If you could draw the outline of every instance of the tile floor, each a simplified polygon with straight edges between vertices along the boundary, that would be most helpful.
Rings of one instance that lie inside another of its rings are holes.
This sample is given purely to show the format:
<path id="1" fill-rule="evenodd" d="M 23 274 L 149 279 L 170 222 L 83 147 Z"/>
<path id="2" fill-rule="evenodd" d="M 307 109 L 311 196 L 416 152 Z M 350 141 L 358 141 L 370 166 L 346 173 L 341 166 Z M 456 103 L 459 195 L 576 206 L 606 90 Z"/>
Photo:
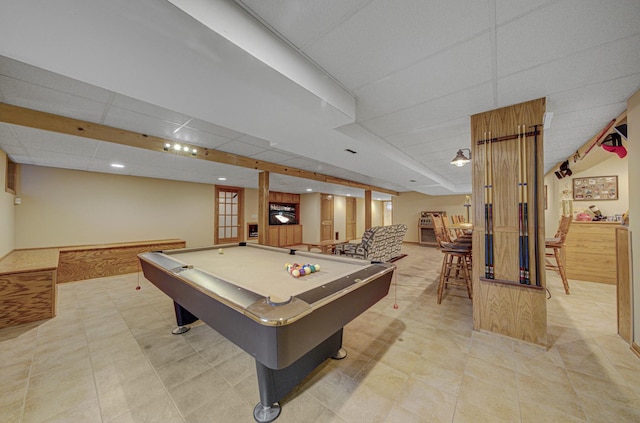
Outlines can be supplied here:
<path id="1" fill-rule="evenodd" d="M 640 361 L 616 333 L 615 288 L 610 285 L 571 281 L 572 295 L 565 296 L 556 274 L 547 273 L 552 296 L 548 303 L 549 331 L 554 343 L 549 350 L 486 333 L 472 332 L 472 306 L 462 290 L 450 288 L 440 306 L 436 304 L 436 286 L 442 255 L 435 249 L 407 244 L 402 250 L 409 255 L 398 262 L 397 289 L 345 328 L 344 344 L 350 354 L 345 360 L 324 362 L 303 384 L 284 400 L 279 422 L 403 422 L 640 422 Z M 172 303 L 163 293 L 141 278 L 142 289 L 136 292 L 137 274 L 59 285 L 58 317 L 48 321 L 0 330 L 0 421 L 32 423 L 51 422 L 79 423 L 172 422 L 253 422 L 252 409 L 259 399 L 253 359 L 202 323 L 181 337 L 169 334 L 174 325 Z M 396 295 L 399 309 L 392 308 Z"/>

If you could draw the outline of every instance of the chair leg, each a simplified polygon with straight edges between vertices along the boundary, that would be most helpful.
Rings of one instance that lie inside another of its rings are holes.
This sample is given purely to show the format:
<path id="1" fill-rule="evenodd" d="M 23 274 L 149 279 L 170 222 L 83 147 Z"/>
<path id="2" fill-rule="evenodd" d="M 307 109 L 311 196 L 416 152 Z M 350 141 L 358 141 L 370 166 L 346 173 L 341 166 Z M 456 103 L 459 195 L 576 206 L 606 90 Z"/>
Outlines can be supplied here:
<path id="1" fill-rule="evenodd" d="M 440 277 L 439 283 L 437 291 L 437 304 L 441 304 L 442 297 L 445 281 L 445 274 L 447 266 L 448 256 L 448 254 L 444 254 Z"/>
<path id="2" fill-rule="evenodd" d="M 565 293 L 568 295 L 570 294 L 568 281 L 566 275 L 564 264 L 562 262 L 560 255 L 560 249 L 558 248 L 554 248 L 554 253 L 557 264 L 558 269 L 564 286 Z"/>
<path id="3" fill-rule="evenodd" d="M 469 257 L 464 259 L 465 260 L 464 273 L 466 273 L 465 277 L 467 284 L 468 297 L 471 299 L 473 298 L 472 280 L 471 275 L 470 264 L 468 263 L 468 259 L 470 262 L 470 255 Z"/>

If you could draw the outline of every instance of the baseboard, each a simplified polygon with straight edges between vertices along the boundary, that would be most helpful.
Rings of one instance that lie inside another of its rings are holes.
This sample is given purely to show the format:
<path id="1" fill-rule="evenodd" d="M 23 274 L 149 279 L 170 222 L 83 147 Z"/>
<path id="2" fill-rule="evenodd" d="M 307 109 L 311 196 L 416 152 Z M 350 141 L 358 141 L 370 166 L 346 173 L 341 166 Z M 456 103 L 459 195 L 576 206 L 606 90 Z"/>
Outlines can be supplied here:
<path id="1" fill-rule="evenodd" d="M 634 342 L 633 341 L 631 345 L 631 349 L 640 359 L 640 345 L 639 345 Z"/>

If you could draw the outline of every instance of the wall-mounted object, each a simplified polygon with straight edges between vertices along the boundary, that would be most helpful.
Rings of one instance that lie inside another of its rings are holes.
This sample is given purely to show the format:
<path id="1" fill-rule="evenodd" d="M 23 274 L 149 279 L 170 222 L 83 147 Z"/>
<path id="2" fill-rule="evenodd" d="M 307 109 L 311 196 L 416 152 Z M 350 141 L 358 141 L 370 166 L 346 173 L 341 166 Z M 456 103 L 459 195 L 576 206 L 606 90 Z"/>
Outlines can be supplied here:
<path id="1" fill-rule="evenodd" d="M 573 178 L 573 199 L 576 201 L 609 200 L 618 200 L 618 180 L 617 176 L 596 176 L 592 177 Z"/>

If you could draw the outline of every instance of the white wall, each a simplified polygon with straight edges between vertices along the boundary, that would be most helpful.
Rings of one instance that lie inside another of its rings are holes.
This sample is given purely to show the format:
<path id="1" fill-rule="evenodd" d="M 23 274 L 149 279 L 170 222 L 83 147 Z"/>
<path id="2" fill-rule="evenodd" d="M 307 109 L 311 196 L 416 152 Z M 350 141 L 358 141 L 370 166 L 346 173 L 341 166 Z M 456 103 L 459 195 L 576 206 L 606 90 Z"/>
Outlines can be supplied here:
<path id="1" fill-rule="evenodd" d="M 393 205 L 393 224 L 405 223 L 408 228 L 407 233 L 404 239 L 405 242 L 419 242 L 418 225 L 421 211 L 446 211 L 448 216 L 455 215 L 462 215 L 466 218 L 466 209 L 463 205 L 466 199 L 466 195 L 432 196 L 415 192 L 404 192 L 392 199 Z M 470 210 L 470 219 L 473 215 L 473 210 Z"/>
<path id="2" fill-rule="evenodd" d="M 14 195 L 5 191 L 6 181 L 6 173 L 7 157 L 4 151 L 0 150 L 0 258 L 4 257 L 14 249 L 15 241 L 15 216 Z"/>
<path id="3" fill-rule="evenodd" d="M 640 191 L 637 187 L 629 191 L 629 227 L 631 232 L 632 244 L 632 260 L 633 264 L 632 275 L 633 299 L 633 332 L 632 341 L 636 344 L 640 344 Z M 638 91 L 628 99 L 627 107 L 628 133 L 628 141 L 627 146 L 629 162 L 628 177 L 630 181 L 640 181 L 640 91 Z"/>
<path id="4" fill-rule="evenodd" d="M 598 153 L 606 159 L 581 172 L 574 172 L 572 175 L 559 180 L 552 172 L 545 176 L 545 185 L 547 185 L 548 199 L 548 208 L 545 214 L 546 237 L 550 237 L 555 234 L 562 211 L 562 198 L 572 199 L 573 178 L 579 178 L 601 176 L 618 176 L 618 200 L 602 200 L 572 201 L 573 211 L 574 216 L 586 210 L 592 205 L 596 205 L 603 215 L 612 216 L 625 213 L 629 208 L 629 183 L 628 160 L 629 154 L 623 159 L 612 153 L 603 153 L 599 151 L 593 151 L 589 154 Z"/>
<path id="5" fill-rule="evenodd" d="M 22 204 L 16 207 L 15 236 L 15 248 L 28 248 L 122 242 L 176 238 L 185 240 L 190 247 L 213 244 L 214 186 L 202 184 L 62 169 L 22 165 L 20 192 Z"/>

